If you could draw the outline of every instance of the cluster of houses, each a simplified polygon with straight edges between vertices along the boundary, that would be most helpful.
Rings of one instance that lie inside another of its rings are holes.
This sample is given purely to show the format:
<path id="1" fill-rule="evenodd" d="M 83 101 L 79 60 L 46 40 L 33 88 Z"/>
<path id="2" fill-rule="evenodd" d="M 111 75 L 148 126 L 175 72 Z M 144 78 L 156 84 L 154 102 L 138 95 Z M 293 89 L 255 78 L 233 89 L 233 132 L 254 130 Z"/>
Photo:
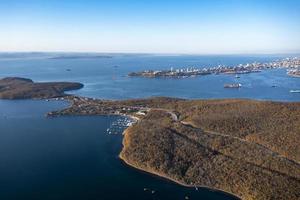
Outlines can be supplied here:
<path id="1" fill-rule="evenodd" d="M 300 64 L 300 58 L 295 57 L 293 58 L 288 58 L 267 63 L 259 63 L 257 62 L 244 64 L 240 64 L 236 66 L 227 66 L 221 65 L 214 67 L 208 67 L 200 68 L 192 67 L 177 69 L 173 69 L 173 67 L 169 70 L 148 70 L 140 72 L 133 72 L 128 74 L 129 76 L 154 77 L 184 77 L 182 78 L 189 77 L 198 75 L 221 74 L 219 73 L 228 74 L 239 74 L 259 72 L 265 69 L 284 68 L 298 70 L 299 72 Z"/>

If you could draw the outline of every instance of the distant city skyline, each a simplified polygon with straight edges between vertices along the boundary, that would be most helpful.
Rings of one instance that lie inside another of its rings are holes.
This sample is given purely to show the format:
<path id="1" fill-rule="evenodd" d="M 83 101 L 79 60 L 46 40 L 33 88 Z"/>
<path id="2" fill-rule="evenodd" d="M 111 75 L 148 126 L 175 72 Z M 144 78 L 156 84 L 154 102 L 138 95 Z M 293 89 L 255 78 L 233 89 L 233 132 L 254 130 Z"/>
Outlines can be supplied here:
<path id="1" fill-rule="evenodd" d="M 294 0 L 267 0 L 263 1 L 255 0 L 216 0 L 212 1 L 206 0 L 202 1 L 190 0 L 185 1 L 171 0 L 160 1 L 156 0 L 130 0 L 124 1 L 120 0 L 102 1 L 92 0 L 88 1 L 80 0 L 53 0 L 49 1 L 37 0 L 29 0 L 25 1 L 17 0 L 0 0 L 0 52 L 8 51 L 85 52 L 128 53 L 154 53 L 177 54 L 258 54 L 287 53 L 300 53 L 300 1 Z"/>

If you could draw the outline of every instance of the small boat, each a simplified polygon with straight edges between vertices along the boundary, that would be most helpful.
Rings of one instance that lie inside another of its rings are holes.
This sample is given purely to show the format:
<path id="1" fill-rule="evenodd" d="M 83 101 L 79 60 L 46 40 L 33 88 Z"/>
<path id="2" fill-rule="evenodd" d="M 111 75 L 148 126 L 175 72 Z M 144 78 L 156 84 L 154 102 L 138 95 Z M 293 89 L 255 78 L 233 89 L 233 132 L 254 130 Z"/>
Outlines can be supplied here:
<path id="1" fill-rule="evenodd" d="M 128 126 L 128 127 L 133 125 L 133 122 L 129 122 L 125 125 L 127 126 Z"/>
<path id="2" fill-rule="evenodd" d="M 234 83 L 232 84 L 224 84 L 224 88 L 239 88 L 243 85 L 239 83 Z"/>
<path id="3" fill-rule="evenodd" d="M 290 90 L 290 93 L 300 93 L 300 90 Z"/>
<path id="4" fill-rule="evenodd" d="M 239 77 L 236 73 L 235 78 L 240 78 L 240 75 Z"/>

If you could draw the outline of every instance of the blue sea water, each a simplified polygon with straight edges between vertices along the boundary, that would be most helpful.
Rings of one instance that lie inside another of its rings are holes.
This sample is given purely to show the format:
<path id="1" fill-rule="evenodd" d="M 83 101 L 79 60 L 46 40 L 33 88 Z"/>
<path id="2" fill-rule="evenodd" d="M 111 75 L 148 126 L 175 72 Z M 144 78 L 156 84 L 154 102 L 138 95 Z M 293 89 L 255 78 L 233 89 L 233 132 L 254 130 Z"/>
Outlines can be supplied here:
<path id="1" fill-rule="evenodd" d="M 8 101 L 0 100 L 0 200 L 42 200 L 112 200 L 129 200 L 136 199 L 140 200 L 167 199 L 183 199 L 188 196 L 192 199 L 212 199 L 233 199 L 233 197 L 217 192 L 206 189 L 200 189 L 186 188 L 154 176 L 137 171 L 123 164 L 118 157 L 122 147 L 122 130 L 113 134 L 108 134 L 106 130 L 117 120 L 124 120 L 124 118 L 115 116 L 97 117 L 69 117 L 47 118 L 43 115 L 47 112 L 65 107 L 68 103 L 57 101 L 35 101 L 31 100 L 19 101 Z M 156 191 L 153 195 L 151 190 Z"/>
<path id="2" fill-rule="evenodd" d="M 0 100 L 0 199 L 104 199 L 183 199 L 187 195 L 192 199 L 233 199 L 232 197 L 222 193 L 205 189 L 186 188 L 157 177 L 137 171 L 123 164 L 118 158 L 122 145 L 122 137 L 121 133 L 124 128 L 116 129 L 118 134 L 108 134 L 107 130 L 117 121 L 126 120 L 121 117 L 111 116 L 46 118 L 45 113 L 68 106 L 68 102 L 23 100 L 14 101 Z M 176 68 L 191 66 L 213 66 L 221 64 L 230 65 L 257 61 L 266 62 L 281 58 L 284 56 L 212 56 L 136 55 L 127 55 L 119 54 L 112 58 L 84 59 L 47 59 L 46 55 L 35 57 L 0 57 L 0 77 L 15 76 L 31 78 L 35 81 L 77 81 L 85 84 L 85 88 L 69 93 L 85 96 L 110 99 L 118 99 L 137 98 L 155 96 L 169 96 L 187 98 L 245 98 L 281 101 L 300 101 L 300 94 L 294 93 L 289 93 L 289 89 L 300 89 L 300 79 L 288 77 L 283 69 L 264 71 L 260 73 L 244 74 L 238 81 L 234 76 L 226 75 L 214 75 L 183 79 L 163 79 L 130 78 L 125 75 L 132 71 L 139 71 L 147 69 L 167 69 L 171 67 Z M 241 89 L 227 90 L 223 88 L 223 83 L 238 82 L 244 84 Z M 144 191 L 144 187 L 157 191 L 153 194 L 149 191 Z"/>
<path id="3" fill-rule="evenodd" d="M 194 78 L 178 79 L 163 78 L 153 79 L 127 77 L 128 72 L 150 69 L 162 69 L 179 68 L 192 66 L 201 67 L 206 67 L 220 65 L 236 65 L 241 63 L 262 62 L 274 61 L 285 57 L 280 55 L 252 56 L 197 56 L 187 55 L 183 56 L 141 55 L 117 55 L 112 58 L 92 59 L 47 59 L 43 58 L 11 59 L 0 59 L 0 77 L 13 76 L 18 76 L 30 78 L 36 81 L 77 81 L 85 84 L 85 88 L 71 93 L 84 96 L 111 99 L 118 99 L 137 98 L 155 96 L 167 96 L 187 98 L 251 98 L 269 100 L 292 101 L 297 101 L 300 99 L 299 94 L 291 93 L 288 90 L 300 88 L 300 82 L 298 78 L 289 77 L 284 69 L 269 70 L 258 73 L 247 74 L 241 75 L 241 79 L 237 79 L 232 75 L 217 75 L 199 76 Z M 234 83 L 236 82 L 243 84 L 243 87 L 237 90 L 229 90 L 223 88 L 224 83 Z M 276 88 L 270 87 L 276 84 Z"/>

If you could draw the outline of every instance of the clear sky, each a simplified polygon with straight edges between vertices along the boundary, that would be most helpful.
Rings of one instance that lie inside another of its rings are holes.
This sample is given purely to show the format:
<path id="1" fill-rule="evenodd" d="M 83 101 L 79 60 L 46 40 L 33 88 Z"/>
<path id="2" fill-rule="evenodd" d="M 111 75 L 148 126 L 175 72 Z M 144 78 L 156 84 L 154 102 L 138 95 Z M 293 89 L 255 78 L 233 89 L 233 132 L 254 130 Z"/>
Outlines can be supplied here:
<path id="1" fill-rule="evenodd" d="M 300 0 L 5 0 L 0 0 L 0 51 L 56 51 L 107 52 L 159 53 L 227 54 L 242 53 L 287 53 L 300 52 Z"/>

